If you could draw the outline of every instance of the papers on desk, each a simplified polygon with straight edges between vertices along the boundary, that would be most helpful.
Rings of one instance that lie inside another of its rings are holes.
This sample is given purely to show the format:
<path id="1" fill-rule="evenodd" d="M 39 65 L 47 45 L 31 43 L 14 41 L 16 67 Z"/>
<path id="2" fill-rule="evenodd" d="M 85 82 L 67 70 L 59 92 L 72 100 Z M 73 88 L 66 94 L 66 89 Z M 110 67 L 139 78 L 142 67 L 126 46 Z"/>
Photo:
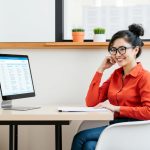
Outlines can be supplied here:
<path id="1" fill-rule="evenodd" d="M 74 107 L 65 106 L 61 107 L 58 107 L 58 111 L 61 112 L 105 112 L 110 110 L 103 108 L 87 107 Z"/>

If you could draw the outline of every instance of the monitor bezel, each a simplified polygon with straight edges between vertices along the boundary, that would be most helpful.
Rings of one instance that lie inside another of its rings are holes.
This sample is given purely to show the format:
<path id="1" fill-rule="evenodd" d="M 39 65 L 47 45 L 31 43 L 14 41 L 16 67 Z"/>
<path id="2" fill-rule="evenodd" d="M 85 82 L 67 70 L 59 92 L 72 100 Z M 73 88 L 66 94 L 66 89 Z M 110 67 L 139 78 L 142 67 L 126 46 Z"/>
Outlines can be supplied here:
<path id="1" fill-rule="evenodd" d="M 0 54 L 0 57 L 14 57 L 27 58 L 30 72 L 33 89 L 33 92 L 20 94 L 12 95 L 6 95 L 4 96 L 2 92 L 1 83 L 0 84 L 0 88 L 2 99 L 3 100 L 5 101 L 8 100 L 20 99 L 21 98 L 34 97 L 35 95 L 35 88 L 34 87 L 32 74 L 30 64 L 28 55 L 24 55 L 12 54 Z"/>

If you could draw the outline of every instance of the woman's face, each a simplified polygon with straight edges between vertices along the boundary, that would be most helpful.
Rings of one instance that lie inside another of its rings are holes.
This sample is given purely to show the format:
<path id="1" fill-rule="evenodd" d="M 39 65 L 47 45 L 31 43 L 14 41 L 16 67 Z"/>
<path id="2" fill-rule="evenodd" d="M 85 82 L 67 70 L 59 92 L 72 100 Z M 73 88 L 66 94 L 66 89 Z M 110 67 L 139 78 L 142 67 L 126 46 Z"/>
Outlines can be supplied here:
<path id="1" fill-rule="evenodd" d="M 122 38 L 118 38 L 120 39 L 115 40 L 112 47 L 115 49 L 115 48 L 118 49 L 119 47 L 119 51 L 123 54 L 120 54 L 117 50 L 117 53 L 115 54 L 111 54 L 111 55 L 115 61 L 116 61 L 119 66 L 123 66 L 122 67 L 127 65 L 133 62 L 133 60 L 134 62 L 136 58 L 136 54 L 138 53 L 139 48 L 137 48 L 137 47 L 133 49 L 132 45 L 126 41 Z M 125 49 L 127 50 L 124 50 Z"/>

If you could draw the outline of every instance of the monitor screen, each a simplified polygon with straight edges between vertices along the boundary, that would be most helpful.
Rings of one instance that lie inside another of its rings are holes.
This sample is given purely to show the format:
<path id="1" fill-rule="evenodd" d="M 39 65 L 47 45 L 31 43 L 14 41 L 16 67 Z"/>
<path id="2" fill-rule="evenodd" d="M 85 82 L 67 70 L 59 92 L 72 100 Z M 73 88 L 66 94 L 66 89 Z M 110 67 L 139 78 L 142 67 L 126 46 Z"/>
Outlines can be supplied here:
<path id="1" fill-rule="evenodd" d="M 28 56 L 24 55 L 16 55 L 4 54 L 0 54 L 0 80 L 2 99 L 4 100 L 8 100 L 22 98 L 35 96 L 35 93 L 33 83 L 30 66 Z"/>

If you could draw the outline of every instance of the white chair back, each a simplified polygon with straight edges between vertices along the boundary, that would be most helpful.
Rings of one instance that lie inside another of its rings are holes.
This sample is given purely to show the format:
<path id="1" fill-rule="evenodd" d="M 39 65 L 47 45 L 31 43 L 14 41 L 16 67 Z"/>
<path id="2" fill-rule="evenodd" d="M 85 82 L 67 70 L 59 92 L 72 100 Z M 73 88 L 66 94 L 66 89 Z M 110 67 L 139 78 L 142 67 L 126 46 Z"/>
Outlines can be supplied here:
<path id="1" fill-rule="evenodd" d="M 131 122 L 119 123 L 112 125 L 108 126 L 101 134 L 96 147 L 96 150 L 150 150 L 150 120 L 148 121 L 137 121 Z"/>

